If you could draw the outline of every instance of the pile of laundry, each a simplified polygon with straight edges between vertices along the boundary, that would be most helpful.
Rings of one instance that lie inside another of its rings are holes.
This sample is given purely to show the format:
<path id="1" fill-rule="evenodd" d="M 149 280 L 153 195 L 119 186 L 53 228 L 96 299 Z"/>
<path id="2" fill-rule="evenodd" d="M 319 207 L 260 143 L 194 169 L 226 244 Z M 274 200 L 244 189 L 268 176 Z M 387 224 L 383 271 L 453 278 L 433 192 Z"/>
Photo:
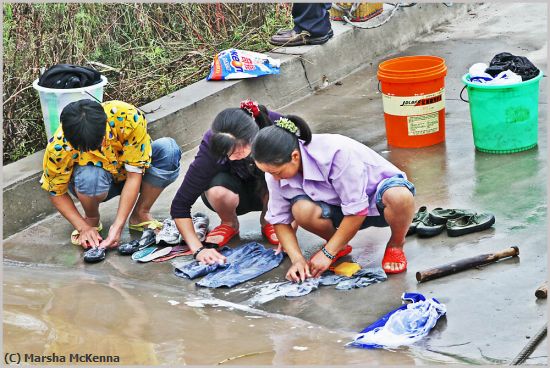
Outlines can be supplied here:
<path id="1" fill-rule="evenodd" d="M 521 56 L 516 56 L 507 52 L 503 52 L 494 56 L 489 65 L 482 63 L 474 63 L 469 69 L 470 82 L 489 85 L 505 85 L 518 83 L 532 79 L 539 75 L 540 71 L 532 62 L 525 57 Z"/>

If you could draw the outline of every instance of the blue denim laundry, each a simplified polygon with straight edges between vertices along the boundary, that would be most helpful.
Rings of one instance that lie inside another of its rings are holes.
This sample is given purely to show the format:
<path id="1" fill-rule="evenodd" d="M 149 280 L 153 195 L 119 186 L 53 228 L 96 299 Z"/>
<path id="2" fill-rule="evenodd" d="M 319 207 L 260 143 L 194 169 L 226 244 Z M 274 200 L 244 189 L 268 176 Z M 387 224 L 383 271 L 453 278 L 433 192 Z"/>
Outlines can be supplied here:
<path id="1" fill-rule="evenodd" d="M 184 278 L 192 279 L 206 275 L 216 270 L 228 267 L 227 263 L 222 265 L 218 263 L 212 264 L 213 265 L 202 264 L 197 261 L 193 261 L 178 268 L 176 267 L 174 271 L 177 276 Z M 219 250 L 220 253 L 227 257 L 229 257 L 235 250 L 226 246 Z"/>
<path id="2" fill-rule="evenodd" d="M 226 267 L 218 269 L 210 273 L 198 282 L 197 285 L 212 288 L 216 288 L 224 286 L 231 287 L 259 276 L 271 270 L 280 265 L 283 259 L 283 252 L 276 255 L 274 249 L 265 249 L 263 245 L 255 242 L 251 242 L 235 249 L 226 259 Z"/>
<path id="3" fill-rule="evenodd" d="M 354 288 L 360 288 L 384 281 L 388 278 L 382 268 L 365 268 L 358 271 L 351 277 L 335 274 L 331 271 L 324 272 L 320 278 L 309 278 L 301 283 L 297 283 L 288 281 L 279 283 L 265 285 L 259 293 L 247 301 L 247 305 L 256 305 L 265 303 L 279 297 L 298 297 L 307 295 L 320 286 L 329 286 L 336 285 L 335 289 L 342 290 L 348 290 Z"/>
<path id="4" fill-rule="evenodd" d="M 335 285 L 337 290 L 349 290 L 353 288 L 360 288 L 384 281 L 388 278 L 382 268 L 376 267 L 378 268 L 363 268 L 356 272 L 353 276 L 349 277 L 325 272 L 322 276 L 320 281 L 322 286 Z"/>
<path id="5" fill-rule="evenodd" d="M 367 327 L 351 342 L 346 345 L 350 346 L 370 349 L 384 347 L 393 348 L 414 343 L 425 337 L 436 324 L 438 319 L 446 313 L 446 306 L 440 303 L 437 299 L 433 298 L 426 299 L 422 294 L 416 293 L 404 293 L 401 300 L 413 302 L 404 305 L 388 313 L 372 324 Z"/>

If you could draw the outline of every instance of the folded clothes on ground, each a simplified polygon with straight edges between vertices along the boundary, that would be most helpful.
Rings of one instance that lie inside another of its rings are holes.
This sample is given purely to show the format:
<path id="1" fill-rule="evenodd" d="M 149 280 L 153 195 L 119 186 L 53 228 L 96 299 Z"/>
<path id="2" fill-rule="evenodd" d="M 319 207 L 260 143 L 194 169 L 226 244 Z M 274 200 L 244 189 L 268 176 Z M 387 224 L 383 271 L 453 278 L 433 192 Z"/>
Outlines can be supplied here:
<path id="1" fill-rule="evenodd" d="M 371 349 L 374 348 L 395 348 L 400 346 L 413 344 L 426 336 L 435 325 L 438 319 L 446 313 L 446 306 L 442 304 L 434 298 L 426 299 L 422 294 L 416 293 L 404 293 L 401 300 L 411 302 L 410 304 L 406 304 L 388 313 L 377 321 L 366 328 L 351 342 L 346 345 L 348 346 Z"/>

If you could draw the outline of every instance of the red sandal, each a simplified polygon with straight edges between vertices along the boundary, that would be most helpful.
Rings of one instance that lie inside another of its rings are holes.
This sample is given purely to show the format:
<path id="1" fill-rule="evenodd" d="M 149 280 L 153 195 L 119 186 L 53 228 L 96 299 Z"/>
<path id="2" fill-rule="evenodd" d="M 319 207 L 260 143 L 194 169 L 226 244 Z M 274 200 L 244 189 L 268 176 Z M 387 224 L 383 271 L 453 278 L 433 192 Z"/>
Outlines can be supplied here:
<path id="1" fill-rule="evenodd" d="M 211 236 L 222 236 L 223 238 L 221 242 L 217 243 L 219 247 L 221 247 L 228 243 L 233 237 L 239 233 L 239 232 L 230 226 L 224 224 L 220 224 L 207 234 L 207 239 Z"/>
<path id="2" fill-rule="evenodd" d="M 397 274 L 406 271 L 407 267 L 407 260 L 403 251 L 402 248 L 391 247 L 387 247 L 384 254 L 382 262 L 382 267 L 387 274 Z M 400 270 L 392 270 L 383 266 L 388 263 L 400 263 L 405 266 Z"/>
<path id="3" fill-rule="evenodd" d="M 279 241 L 277 238 L 275 230 L 273 225 L 271 224 L 267 224 L 263 226 L 262 226 L 261 230 L 263 235 L 267 238 L 268 242 L 273 245 L 279 245 Z M 273 239 L 273 236 L 275 236 L 275 239 Z"/>

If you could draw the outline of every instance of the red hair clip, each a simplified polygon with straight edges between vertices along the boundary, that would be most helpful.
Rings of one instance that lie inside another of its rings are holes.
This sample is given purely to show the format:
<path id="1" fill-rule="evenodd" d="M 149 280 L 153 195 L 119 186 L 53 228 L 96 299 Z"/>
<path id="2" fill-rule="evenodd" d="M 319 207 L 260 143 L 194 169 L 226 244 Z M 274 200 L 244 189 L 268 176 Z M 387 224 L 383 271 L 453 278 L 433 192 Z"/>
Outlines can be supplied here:
<path id="1" fill-rule="evenodd" d="M 250 100 L 245 100 L 241 102 L 240 107 L 241 109 L 245 109 L 246 110 L 255 118 L 259 116 L 260 114 L 259 106 L 257 102 Z"/>

